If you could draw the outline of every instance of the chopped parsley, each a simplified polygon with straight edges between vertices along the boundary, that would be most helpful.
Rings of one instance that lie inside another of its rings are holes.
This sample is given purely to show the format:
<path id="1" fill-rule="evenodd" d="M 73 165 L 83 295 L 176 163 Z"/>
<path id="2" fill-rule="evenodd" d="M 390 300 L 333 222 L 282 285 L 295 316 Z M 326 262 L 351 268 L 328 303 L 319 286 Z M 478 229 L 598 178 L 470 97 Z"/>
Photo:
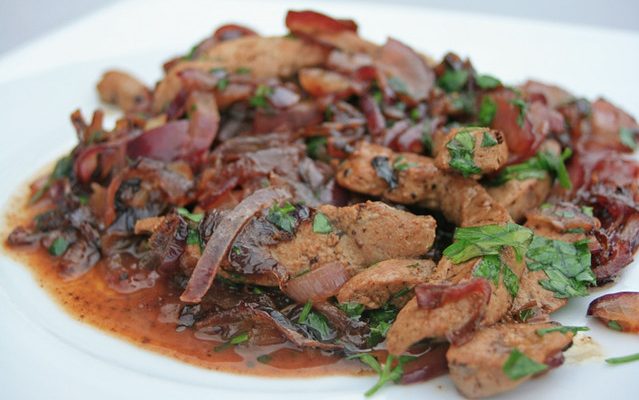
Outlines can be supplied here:
<path id="1" fill-rule="evenodd" d="M 417 166 L 417 164 L 413 162 L 408 162 L 406 161 L 404 156 L 400 156 L 395 159 L 395 160 L 393 164 L 393 169 L 396 171 L 404 171 L 410 168 Z"/>
<path id="2" fill-rule="evenodd" d="M 637 353 L 631 355 L 605 359 L 606 363 L 614 365 L 622 364 L 635 361 L 639 361 L 639 353 Z"/>
<path id="3" fill-rule="evenodd" d="M 566 189 L 570 189 L 572 185 L 568 172 L 564 163 L 572 154 L 572 150 L 566 148 L 559 157 L 551 153 L 542 151 L 522 163 L 506 167 L 499 176 L 489 183 L 496 185 L 500 185 L 511 179 L 521 180 L 532 179 L 544 179 L 550 173 L 556 176 L 561 186 Z"/>
<path id="4" fill-rule="evenodd" d="M 489 96 L 483 96 L 478 115 L 478 122 L 483 126 L 490 126 L 496 114 L 497 106 L 494 100 Z"/>
<path id="5" fill-rule="evenodd" d="M 393 76 L 388 79 L 388 83 L 391 88 L 397 93 L 406 94 L 408 94 L 408 88 L 404 81 L 399 78 L 395 76 Z"/>
<path id="6" fill-rule="evenodd" d="M 563 334 L 570 332 L 574 334 L 581 331 L 587 331 L 591 330 L 587 327 L 575 326 L 558 326 L 554 327 L 541 329 L 536 330 L 536 332 L 539 336 L 543 336 L 546 334 L 554 332 L 559 332 Z"/>
<path id="7" fill-rule="evenodd" d="M 536 313 L 532 310 L 534 309 L 524 309 L 519 312 L 519 319 L 523 322 L 525 322 L 535 314 Z"/>
<path id="8" fill-rule="evenodd" d="M 234 71 L 238 74 L 249 74 L 251 71 L 251 69 L 247 67 L 239 67 Z"/>
<path id="9" fill-rule="evenodd" d="M 593 211 L 593 207 L 589 206 L 582 206 L 581 209 L 582 213 L 588 216 L 592 217 L 594 216 Z"/>
<path id="10" fill-rule="evenodd" d="M 203 243 L 202 242 L 199 234 L 197 230 L 195 229 L 189 228 L 188 230 L 187 237 L 186 241 L 187 245 L 197 245 L 201 248 L 203 247 Z M 232 249 L 235 249 L 235 245 L 234 248 Z"/>
<path id="11" fill-rule="evenodd" d="M 219 91 L 223 91 L 228 87 L 229 83 L 229 79 L 225 77 L 220 79 L 219 79 L 216 85 L 216 87 Z"/>
<path id="12" fill-rule="evenodd" d="M 227 349 L 233 346 L 235 346 L 246 342 L 249 340 L 249 336 L 248 332 L 241 332 L 236 334 L 230 339 L 230 340 L 222 344 L 217 346 L 212 349 L 216 352 L 219 352 Z"/>
<path id="13" fill-rule="evenodd" d="M 73 165 L 73 158 L 69 155 L 59 159 L 56 163 L 52 172 L 47 179 L 46 183 L 38 190 L 34 194 L 29 200 L 29 204 L 33 204 L 40 200 L 50 187 L 52 183 L 60 179 L 71 176 Z"/>
<path id="14" fill-rule="evenodd" d="M 517 380 L 524 377 L 542 372 L 548 369 L 547 365 L 539 363 L 533 360 L 516 348 L 510 352 L 510 355 L 502 367 L 503 371 L 508 378 L 512 380 Z"/>
<path id="15" fill-rule="evenodd" d="M 197 223 L 201 222 L 204 217 L 204 213 L 193 213 L 189 212 L 186 208 L 180 207 L 179 206 L 176 210 L 177 213 L 182 216 L 192 221 Z"/>
<path id="16" fill-rule="evenodd" d="M 65 253 L 69 246 L 69 244 L 67 240 L 66 240 L 62 237 L 57 237 L 48 248 L 49 253 L 54 256 L 59 256 Z"/>
<path id="17" fill-rule="evenodd" d="M 316 137 L 311 137 L 306 140 L 306 145 L 307 153 L 309 157 L 316 160 L 322 158 L 326 154 L 327 138 L 322 136 L 318 136 Z"/>
<path id="18" fill-rule="evenodd" d="M 309 299 L 305 305 L 302 310 L 298 318 L 298 322 L 303 324 L 306 320 L 312 308 L 312 303 Z"/>
<path id="19" fill-rule="evenodd" d="M 432 131 L 431 127 L 430 122 L 426 121 L 428 122 L 424 123 L 422 134 L 422 143 L 424 147 L 424 153 L 427 155 L 432 155 L 433 146 Z"/>
<path id="20" fill-rule="evenodd" d="M 253 96 L 249 101 L 250 105 L 254 107 L 263 109 L 268 107 L 269 105 L 267 97 L 273 93 L 273 88 L 265 85 L 259 85 L 256 90 Z"/>
<path id="21" fill-rule="evenodd" d="M 296 209 L 294 205 L 287 201 L 287 202 L 280 206 L 276 204 L 271 207 L 267 216 L 267 220 L 275 225 L 282 230 L 292 234 L 296 228 L 297 220 L 294 214 Z"/>
<path id="22" fill-rule="evenodd" d="M 365 393 L 365 397 L 369 397 L 375 394 L 381 387 L 390 382 L 398 383 L 403 374 L 403 367 L 405 363 L 415 358 L 412 356 L 400 356 L 397 358 L 392 355 L 388 355 L 384 364 L 380 364 L 378 360 L 370 354 L 366 353 L 360 353 L 346 357 L 349 359 L 358 359 L 363 363 L 367 365 L 376 372 L 379 376 L 377 383 Z M 392 366 L 395 360 L 397 360 L 397 364 L 394 368 Z"/>
<path id="23" fill-rule="evenodd" d="M 553 292 L 556 298 L 567 298 L 588 295 L 587 286 L 596 285 L 596 279 L 591 267 L 591 257 L 587 238 L 573 243 L 550 239 L 535 235 L 530 245 L 527 254 L 527 265 L 529 270 L 543 270 L 548 279 L 539 281 L 540 285 L 546 289 Z"/>
<path id="24" fill-rule="evenodd" d="M 460 227 L 456 228 L 454 236 L 455 242 L 446 248 L 443 253 L 446 257 L 450 258 L 452 262 L 458 264 L 476 257 L 490 255 L 498 255 L 502 248 L 508 246 L 512 247 L 518 260 L 521 260 L 526 252 L 533 236 L 532 231 L 527 228 L 511 223 L 504 225 L 487 225 L 472 227 Z"/>
<path id="25" fill-rule="evenodd" d="M 482 89 L 492 89 L 496 88 L 502 84 L 500 80 L 492 76 L 483 74 L 484 75 L 475 75 L 475 83 Z"/>
<path id="26" fill-rule="evenodd" d="M 372 347 L 384 340 L 391 326 L 397 315 L 398 311 L 392 304 L 388 303 L 381 308 L 367 312 L 369 319 L 369 323 L 370 335 L 367 341 L 369 346 Z"/>
<path id="27" fill-rule="evenodd" d="M 619 131 L 619 135 L 621 143 L 628 148 L 632 150 L 637 150 L 638 146 L 635 135 L 637 134 L 630 128 L 622 127 Z"/>
<path id="28" fill-rule="evenodd" d="M 610 320 L 607 324 L 608 327 L 614 330 L 619 331 L 623 331 L 623 329 L 621 325 L 616 321 L 614 320 Z"/>
<path id="29" fill-rule="evenodd" d="M 457 92 L 461 90 L 464 86 L 468 80 L 469 75 L 468 71 L 464 70 L 446 70 L 443 75 L 439 78 L 437 82 L 439 86 L 447 92 Z"/>
<path id="30" fill-rule="evenodd" d="M 481 147 L 492 147 L 496 145 L 498 145 L 498 141 L 491 135 L 488 132 L 484 131 L 483 134 L 482 140 Z"/>
<path id="31" fill-rule="evenodd" d="M 483 257 L 480 263 L 475 268 L 473 272 L 473 276 L 482 277 L 492 282 L 496 287 L 499 283 L 499 276 L 502 275 L 502 282 L 512 297 L 516 296 L 519 290 L 519 279 L 515 273 L 504 263 L 501 260 L 500 255 L 488 255 Z"/>
<path id="32" fill-rule="evenodd" d="M 352 302 L 347 302 L 345 303 L 340 303 L 338 306 L 346 315 L 352 318 L 355 318 L 361 316 L 365 309 L 364 305 L 358 303 Z"/>
<path id="33" fill-rule="evenodd" d="M 314 217 L 312 226 L 313 232 L 323 234 L 327 234 L 332 232 L 332 226 L 329 220 L 326 215 L 320 212 L 317 212 Z"/>
<path id="34" fill-rule="evenodd" d="M 453 168 L 461 173 L 465 177 L 475 174 L 481 173 L 481 169 L 474 163 L 474 155 L 475 139 L 471 132 L 465 129 L 461 129 L 446 145 L 450 155 L 449 165 Z"/>
<path id="35" fill-rule="evenodd" d="M 312 330 L 314 334 L 318 339 L 323 341 L 330 340 L 333 336 L 333 335 L 326 319 L 323 315 L 311 311 L 309 305 L 312 303 L 307 302 L 298 320 L 298 322 L 304 325 Z"/>
<path id="36" fill-rule="evenodd" d="M 515 106 L 519 109 L 519 113 L 517 117 L 517 124 L 521 127 L 525 126 L 524 125 L 527 106 L 526 102 L 522 99 L 518 98 L 511 101 L 510 102 L 511 104 Z"/>

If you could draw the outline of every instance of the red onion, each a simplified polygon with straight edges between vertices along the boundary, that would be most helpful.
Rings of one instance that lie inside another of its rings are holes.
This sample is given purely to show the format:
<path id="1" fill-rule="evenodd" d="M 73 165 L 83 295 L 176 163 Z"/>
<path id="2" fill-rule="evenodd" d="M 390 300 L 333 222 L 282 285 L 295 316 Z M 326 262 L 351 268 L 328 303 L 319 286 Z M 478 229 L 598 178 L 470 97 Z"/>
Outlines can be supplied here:
<path id="1" fill-rule="evenodd" d="M 462 298 L 472 295 L 476 293 L 481 294 L 487 304 L 490 298 L 491 292 L 491 287 L 487 280 L 483 279 L 473 279 L 473 280 L 455 285 L 450 283 L 444 284 L 421 284 L 415 287 L 415 292 L 418 305 L 422 308 L 427 309 L 432 309 L 440 307 L 447 303 L 457 301 Z"/>
<path id="2" fill-rule="evenodd" d="M 360 106 L 362 110 L 366 117 L 367 124 L 369 132 L 374 138 L 377 137 L 383 133 L 385 129 L 385 120 L 383 115 L 378 104 L 371 95 L 365 95 L 360 98 Z"/>
<path id="3" fill-rule="evenodd" d="M 448 365 L 446 357 L 446 353 L 449 346 L 445 343 L 442 343 L 434 345 L 415 359 L 410 361 L 404 365 L 404 372 L 401 379 L 401 384 L 409 384 L 426 381 L 445 374 L 448 370 Z"/>
<path id="4" fill-rule="evenodd" d="M 357 32 L 357 25 L 353 20 L 347 19 L 336 19 L 320 13 L 312 11 L 294 11 L 290 10 L 287 14 L 285 21 L 286 26 L 294 33 L 301 33 L 311 35 L 321 33 L 335 33 L 345 31 Z"/>
<path id="5" fill-rule="evenodd" d="M 180 297 L 182 301 L 190 303 L 198 303 L 209 289 L 224 258 L 227 254 L 235 238 L 242 228 L 256 213 L 277 201 L 281 201 L 290 197 L 290 193 L 280 188 L 264 188 L 256 191 L 241 202 L 231 211 L 222 220 L 208 241 L 206 247 L 193 272 L 184 291 Z"/>
<path id="6" fill-rule="evenodd" d="M 304 303 L 310 300 L 313 302 L 321 301 L 335 295 L 338 291 L 350 277 L 343 264 L 336 262 L 332 262 L 323 265 L 307 273 L 296 278 L 291 279 L 285 283 L 282 289 L 288 296 L 300 303 Z"/>
<path id="7" fill-rule="evenodd" d="M 601 296 L 590 303 L 587 313 L 587 315 L 597 317 L 609 327 L 627 332 L 632 332 L 639 333 L 639 292 L 619 292 Z"/>

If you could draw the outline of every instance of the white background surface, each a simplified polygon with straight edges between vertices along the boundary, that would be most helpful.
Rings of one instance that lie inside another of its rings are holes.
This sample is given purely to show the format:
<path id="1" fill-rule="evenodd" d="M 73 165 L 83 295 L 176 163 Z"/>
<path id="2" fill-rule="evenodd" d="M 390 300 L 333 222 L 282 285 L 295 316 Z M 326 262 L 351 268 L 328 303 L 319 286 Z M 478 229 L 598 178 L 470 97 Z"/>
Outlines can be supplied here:
<path id="1" fill-rule="evenodd" d="M 132 71 L 150 83 L 159 77 L 161 61 L 184 52 L 218 25 L 229 20 L 247 23 L 263 33 L 283 33 L 284 10 L 299 4 L 219 1 L 183 1 L 179 7 L 167 1 L 139 1 L 120 3 L 16 51 L 0 60 L 0 117 L 3 143 L 0 147 L 0 205 L 5 205 L 12 190 L 43 165 L 69 149 L 76 140 L 67 116 L 78 105 L 87 113 L 99 105 L 93 87 L 101 72 L 116 65 Z M 288 380 L 258 379 L 208 372 L 130 346 L 69 318 L 39 289 L 25 269 L 0 256 L 0 399 L 93 399 L 190 398 L 205 399 L 250 398 L 269 399 L 357 399 L 373 383 L 372 379 L 337 378 L 308 380 Z M 388 33 L 439 58 L 449 48 L 471 57 L 479 71 L 492 73 L 510 83 L 532 76 L 561 84 L 577 93 L 592 98 L 602 94 L 639 116 L 639 92 L 635 73 L 639 62 L 639 34 L 633 34 L 493 17 L 483 17 L 404 6 L 385 7 L 375 2 L 364 7 L 359 3 L 317 3 L 317 8 L 337 15 L 357 18 L 363 35 L 381 43 Z M 521 399 L 557 398 L 636 398 L 639 391 L 639 363 L 616 367 L 605 366 L 601 358 L 562 367 L 543 378 L 524 385 L 509 397 Z M 584 317 L 589 299 L 576 299 L 556 316 L 559 321 L 572 325 L 588 325 L 605 358 L 639 352 L 639 337 L 611 331 Z M 447 398 L 457 396 L 447 378 L 432 383 L 384 389 L 375 399 Z M 591 298 L 610 291 L 639 290 L 639 267 L 629 266 L 616 286 L 599 289 Z"/>
<path id="2" fill-rule="evenodd" d="M 622 29 L 639 31 L 639 2 L 635 0 L 486 0 L 479 1 L 474 0 L 358 0 L 363 3 L 374 1 L 385 4 L 410 4 L 445 10 L 482 13 L 490 15 L 499 15 L 558 22 L 589 25 L 600 27 Z M 88 13 L 122 0 L 0 0 L 0 54 L 25 42 L 71 22 Z M 300 7 L 306 2 L 298 2 L 296 7 Z"/>

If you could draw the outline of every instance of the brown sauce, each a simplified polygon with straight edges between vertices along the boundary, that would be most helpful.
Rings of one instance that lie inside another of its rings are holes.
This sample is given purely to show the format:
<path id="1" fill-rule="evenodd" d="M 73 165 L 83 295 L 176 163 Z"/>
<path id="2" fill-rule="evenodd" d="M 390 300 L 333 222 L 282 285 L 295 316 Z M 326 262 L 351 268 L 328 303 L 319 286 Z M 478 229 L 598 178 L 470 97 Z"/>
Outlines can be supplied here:
<path id="1" fill-rule="evenodd" d="M 361 375 L 370 373 L 357 360 L 347 360 L 342 357 L 313 349 L 300 349 L 288 343 L 266 346 L 252 346 L 242 345 L 223 347 L 221 342 L 212 340 L 190 328 L 176 328 L 175 322 L 162 322 L 162 306 L 179 303 L 179 294 L 170 288 L 164 276 L 160 276 L 153 287 L 126 294 L 118 293 L 107 285 L 107 268 L 103 259 L 86 274 L 74 280 L 65 280 L 58 273 L 57 261 L 44 248 L 13 248 L 7 245 L 6 238 L 14 227 L 27 223 L 38 213 L 38 209 L 25 207 L 28 190 L 24 190 L 11 201 L 10 211 L 5 211 L 5 229 L 1 232 L 3 239 L 3 252 L 30 270 L 38 284 L 71 316 L 100 330 L 148 350 L 203 368 L 227 372 L 265 376 L 292 377 L 331 375 Z"/>

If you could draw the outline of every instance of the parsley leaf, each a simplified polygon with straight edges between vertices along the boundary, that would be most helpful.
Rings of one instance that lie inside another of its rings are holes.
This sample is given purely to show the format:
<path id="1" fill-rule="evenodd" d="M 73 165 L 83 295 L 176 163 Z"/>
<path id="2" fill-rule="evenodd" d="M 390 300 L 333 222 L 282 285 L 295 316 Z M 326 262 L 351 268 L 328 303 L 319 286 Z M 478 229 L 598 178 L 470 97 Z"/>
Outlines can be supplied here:
<path id="1" fill-rule="evenodd" d="M 540 336 L 542 336 L 548 333 L 557 332 L 564 334 L 568 332 L 572 332 L 574 334 L 581 331 L 587 331 L 591 330 L 587 327 L 573 326 L 556 326 L 558 327 L 553 327 L 549 328 L 541 329 L 536 330 L 536 333 Z"/>
<path id="2" fill-rule="evenodd" d="M 619 331 L 623 331 L 623 329 L 621 325 L 616 321 L 614 320 L 612 320 L 607 323 L 607 325 L 608 327 L 614 330 Z"/>
<path id="3" fill-rule="evenodd" d="M 384 340 L 391 326 L 397 315 L 398 311 L 395 307 L 387 303 L 382 308 L 368 312 L 370 335 L 367 341 L 369 346 L 372 347 Z"/>
<path id="4" fill-rule="evenodd" d="M 481 103 L 478 115 L 478 119 L 479 123 L 483 126 L 490 126 L 496 114 L 497 106 L 495 102 L 492 98 L 488 96 L 484 96 Z"/>
<path id="5" fill-rule="evenodd" d="M 519 312 L 519 320 L 520 318 L 521 322 L 525 322 L 536 313 L 532 310 L 534 309 L 524 309 Z"/>
<path id="6" fill-rule="evenodd" d="M 455 242 L 446 248 L 443 253 L 446 257 L 450 258 L 452 262 L 457 264 L 480 256 L 493 255 L 498 255 L 501 249 L 506 246 L 512 247 L 515 252 L 517 259 L 521 260 L 526 252 L 533 235 L 532 231 L 527 228 L 511 223 L 504 225 L 488 225 L 472 227 L 460 227 L 456 228 L 454 236 Z"/>
<path id="7" fill-rule="evenodd" d="M 204 218 L 204 214 L 202 213 L 193 213 L 189 212 L 186 208 L 178 207 L 176 210 L 177 213 L 182 216 L 194 222 L 199 223 Z"/>
<path id="8" fill-rule="evenodd" d="M 275 225 L 282 230 L 292 234 L 296 228 L 297 220 L 294 214 L 296 208 L 291 203 L 287 201 L 284 205 L 280 206 L 276 204 L 270 208 L 269 212 L 266 219 Z"/>
<path id="9" fill-rule="evenodd" d="M 216 85 L 216 87 L 219 91 L 223 91 L 228 87 L 229 83 L 230 83 L 228 78 L 224 77 L 224 78 L 219 79 Z"/>
<path id="10" fill-rule="evenodd" d="M 69 243 L 62 237 L 57 237 L 52 243 L 48 249 L 49 253 L 54 256 L 59 256 L 63 254 L 68 249 L 69 245 Z"/>
<path id="11" fill-rule="evenodd" d="M 438 85 L 447 92 L 455 92 L 459 91 L 463 88 L 467 81 L 469 76 L 468 71 L 464 70 L 446 70 L 442 76 L 438 80 Z"/>
<path id="12" fill-rule="evenodd" d="M 483 257 L 480 263 L 475 268 L 473 272 L 473 276 L 482 277 L 492 282 L 496 287 L 499 283 L 499 276 L 502 275 L 502 282 L 512 297 L 517 295 L 519 288 L 519 279 L 515 273 L 504 263 L 501 260 L 500 255 L 488 255 Z"/>
<path id="13" fill-rule="evenodd" d="M 515 347 L 511 352 L 508 358 L 502 367 L 503 371 L 510 380 L 515 380 L 544 371 L 548 369 L 547 365 L 538 363 L 527 356 Z"/>
<path id="14" fill-rule="evenodd" d="M 333 335 L 326 319 L 323 315 L 316 313 L 311 311 L 303 323 L 305 325 L 315 332 L 316 332 L 320 340 L 324 341 L 332 339 Z"/>
<path id="15" fill-rule="evenodd" d="M 248 332 L 242 332 L 235 334 L 230 340 L 222 344 L 217 346 L 212 349 L 216 352 L 219 352 L 227 349 L 233 346 L 247 342 L 249 340 L 249 336 Z"/>
<path id="16" fill-rule="evenodd" d="M 510 103 L 515 106 L 519 109 L 519 113 L 517 117 L 517 124 L 521 127 L 525 126 L 524 125 L 527 106 L 526 102 L 522 99 L 520 98 L 516 98 L 518 99 L 511 100 Z"/>
<path id="17" fill-rule="evenodd" d="M 365 397 L 369 397 L 376 393 L 381 387 L 390 382 L 398 383 L 403 374 L 403 367 L 405 363 L 415 358 L 411 356 L 400 356 L 397 360 L 397 364 L 394 368 L 392 366 L 397 357 L 392 355 L 388 355 L 384 364 L 380 364 L 378 360 L 368 353 L 360 353 L 349 356 L 348 359 L 354 359 L 356 358 L 373 369 L 379 376 L 377 383 L 365 393 Z"/>
<path id="18" fill-rule="evenodd" d="M 630 149 L 635 150 L 637 149 L 638 145 L 636 140 L 635 133 L 634 131 L 628 128 L 625 127 L 621 127 L 619 131 L 620 140 L 623 145 Z"/>
<path id="19" fill-rule="evenodd" d="M 247 67 L 239 67 L 234 71 L 238 74 L 244 75 L 245 74 L 249 74 L 251 71 L 251 69 Z"/>
<path id="20" fill-rule="evenodd" d="M 564 161 L 572 155 L 572 151 L 568 148 L 563 151 L 560 157 L 548 152 L 540 152 L 522 163 L 509 166 L 504 169 L 490 184 L 495 185 L 500 185 L 511 179 L 521 180 L 532 179 L 542 179 L 546 178 L 550 172 L 557 177 L 561 186 L 566 189 L 570 189 L 572 185 L 569 175 L 565 166 Z"/>
<path id="21" fill-rule="evenodd" d="M 469 130 L 460 130 L 446 145 L 450 155 L 449 165 L 460 172 L 465 177 L 475 174 L 481 173 L 481 169 L 474 163 L 474 155 L 475 139 Z"/>
<path id="22" fill-rule="evenodd" d="M 475 83 L 482 89 L 493 89 L 501 85 L 502 84 L 500 80 L 492 76 L 483 74 L 485 75 L 475 75 Z"/>
<path id="23" fill-rule="evenodd" d="M 309 299 L 305 305 L 302 310 L 298 318 L 298 322 L 303 324 L 306 320 L 312 308 L 312 303 Z"/>
<path id="24" fill-rule="evenodd" d="M 481 147 L 492 147 L 498 144 L 498 141 L 494 138 L 488 132 L 484 131 L 483 134 L 482 140 Z"/>
<path id="25" fill-rule="evenodd" d="M 265 85 L 259 85 L 256 90 L 253 97 L 251 97 L 249 101 L 250 105 L 259 108 L 267 108 L 269 105 L 267 97 L 273 93 L 273 88 Z"/>
<path id="26" fill-rule="evenodd" d="M 38 190 L 34 194 L 29 200 L 29 204 L 33 204 L 40 200 L 47 191 L 51 186 L 51 184 L 60 179 L 71 176 L 73 165 L 73 159 L 70 154 L 66 156 L 61 158 L 56 162 L 56 163 L 52 172 L 47 179 L 46 183 Z"/>
<path id="27" fill-rule="evenodd" d="M 307 153 L 309 157 L 316 160 L 321 159 L 325 159 L 326 154 L 327 138 L 322 136 L 315 137 L 311 137 L 306 140 L 306 145 Z"/>
<path id="28" fill-rule="evenodd" d="M 332 226 L 329 220 L 326 215 L 318 211 L 315 215 L 312 226 L 313 232 L 323 234 L 327 234 L 332 232 Z"/>
<path id="29" fill-rule="evenodd" d="M 200 248 L 204 247 L 199 234 L 199 232 L 195 229 L 189 228 L 188 230 L 186 242 L 187 245 L 199 245 Z M 237 247 L 233 246 L 233 250 Z"/>
<path id="30" fill-rule="evenodd" d="M 365 309 L 364 305 L 358 303 L 352 302 L 347 302 L 345 303 L 340 303 L 338 306 L 346 315 L 352 318 L 358 317 L 361 316 Z"/>
<path id="31" fill-rule="evenodd" d="M 268 354 L 264 354 L 259 356 L 255 359 L 259 362 L 264 364 L 268 364 L 272 359 L 272 356 Z"/>
<path id="32" fill-rule="evenodd" d="M 428 155 L 432 155 L 433 144 L 432 133 L 430 122 L 426 122 L 423 127 L 422 138 L 422 143 L 424 147 L 424 154 Z"/>
<path id="33" fill-rule="evenodd" d="M 604 361 L 609 364 L 616 365 L 635 361 L 639 361 L 639 353 L 638 353 L 630 355 L 621 357 L 609 358 Z"/>
<path id="34" fill-rule="evenodd" d="M 405 161 L 405 157 L 404 156 L 400 156 L 396 158 L 394 163 L 393 164 L 393 169 L 396 171 L 404 171 L 410 168 L 417 166 L 417 164 L 413 162 L 409 162 Z"/>
<path id="35" fill-rule="evenodd" d="M 550 239 L 535 235 L 526 254 L 528 270 L 543 270 L 549 279 L 539 281 L 540 285 L 546 289 L 553 292 L 556 298 L 567 298 L 588 295 L 587 285 L 596 285 L 596 279 L 591 267 L 591 257 L 587 238 L 573 243 Z"/>

